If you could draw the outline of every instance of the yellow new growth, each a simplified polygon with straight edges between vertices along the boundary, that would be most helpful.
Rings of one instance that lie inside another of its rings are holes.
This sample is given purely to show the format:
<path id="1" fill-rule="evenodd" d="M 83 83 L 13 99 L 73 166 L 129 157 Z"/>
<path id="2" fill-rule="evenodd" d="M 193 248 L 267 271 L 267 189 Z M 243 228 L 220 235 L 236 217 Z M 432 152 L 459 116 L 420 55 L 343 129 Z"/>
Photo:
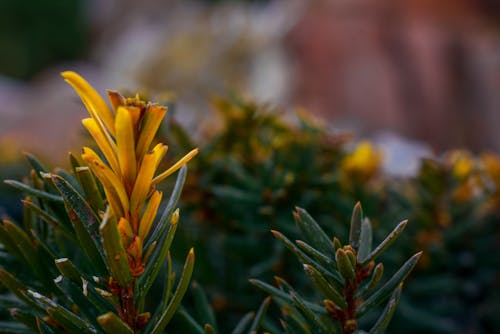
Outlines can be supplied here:
<path id="1" fill-rule="evenodd" d="M 118 222 L 118 229 L 129 258 L 129 266 L 134 276 L 139 276 L 144 270 L 143 243 L 152 227 L 162 198 L 162 193 L 155 190 L 155 185 L 182 167 L 197 154 L 198 150 L 194 149 L 172 166 L 155 176 L 158 167 L 168 148 L 165 144 L 158 144 L 150 151 L 150 146 L 166 112 L 167 108 L 142 101 L 139 97 L 125 98 L 116 92 L 108 91 L 108 96 L 112 108 L 109 108 L 103 98 L 80 76 L 76 72 L 62 72 L 62 77 L 72 86 L 80 97 L 91 117 L 83 120 L 83 124 L 95 141 L 105 160 L 104 162 L 96 152 L 86 146 L 83 150 L 82 157 L 102 184 L 108 203 L 115 218 Z"/>
<path id="2" fill-rule="evenodd" d="M 349 175 L 355 175 L 367 179 L 377 173 L 381 165 L 382 161 L 382 155 L 380 151 L 374 147 L 371 143 L 365 141 L 361 141 L 357 146 L 354 151 L 345 156 L 341 164 L 341 170 Z"/>

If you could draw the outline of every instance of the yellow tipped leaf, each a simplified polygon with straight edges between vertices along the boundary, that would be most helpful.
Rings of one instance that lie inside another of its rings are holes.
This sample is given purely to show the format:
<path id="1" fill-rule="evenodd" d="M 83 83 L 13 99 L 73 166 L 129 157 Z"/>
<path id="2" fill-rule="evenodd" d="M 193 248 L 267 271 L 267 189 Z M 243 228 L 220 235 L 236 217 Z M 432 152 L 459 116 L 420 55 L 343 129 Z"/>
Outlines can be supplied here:
<path id="1" fill-rule="evenodd" d="M 117 150 L 116 145 L 113 141 L 108 141 L 105 137 L 100 130 L 96 121 L 92 118 L 87 118 L 82 120 L 82 123 L 89 132 L 94 139 L 100 149 L 113 170 L 118 173 L 120 172 L 119 166 L 116 155 Z"/>
<path id="2" fill-rule="evenodd" d="M 109 100 L 112 106 L 115 111 L 117 110 L 119 106 L 121 106 L 125 105 L 125 99 L 122 95 L 115 91 L 108 90 L 107 92 Z"/>
<path id="3" fill-rule="evenodd" d="M 118 160 L 122 177 L 127 181 L 127 185 L 131 186 L 136 176 L 136 162 L 133 125 L 130 113 L 125 107 L 118 107 L 115 123 Z"/>
<path id="4" fill-rule="evenodd" d="M 123 243 L 125 247 L 129 247 L 128 246 L 134 235 L 130 224 L 128 220 L 122 217 L 121 217 L 118 224 L 118 230 Z"/>
<path id="5" fill-rule="evenodd" d="M 165 144 L 157 144 L 154 149 L 143 158 L 130 198 L 130 208 L 133 214 L 138 216 L 141 212 L 145 201 L 152 188 L 151 182 L 157 167 L 160 161 L 165 154 L 168 148 Z"/>
<path id="6" fill-rule="evenodd" d="M 144 241 L 150 230 L 160 204 L 162 197 L 162 193 L 156 190 L 151 197 L 148 203 L 140 221 L 139 226 L 139 235 Z"/>
<path id="7" fill-rule="evenodd" d="M 159 106 L 153 105 L 149 105 L 145 112 L 144 119 L 143 117 L 141 131 L 137 142 L 136 153 L 138 158 L 141 159 L 145 155 L 148 150 L 155 135 L 161 123 L 161 122 L 167 111 L 166 107 Z"/>
<path id="8" fill-rule="evenodd" d="M 152 181 L 153 185 L 155 185 L 160 182 L 167 177 L 172 174 L 190 161 L 198 152 L 198 148 L 196 148 L 191 151 L 182 158 L 176 163 L 168 169 L 154 178 Z"/>
<path id="9" fill-rule="evenodd" d="M 77 73 L 70 71 L 61 72 L 61 75 L 65 80 L 68 83 L 73 87 L 82 100 L 82 101 L 87 108 L 92 117 L 98 122 L 102 119 L 102 120 L 111 133 L 114 134 L 114 117 L 112 112 L 106 103 L 98 93 L 93 88 L 90 84 Z"/>
<path id="10" fill-rule="evenodd" d="M 82 158 L 86 161 L 98 179 L 100 180 L 107 195 L 111 195 L 115 192 L 118 197 L 118 200 L 120 204 L 121 210 L 120 211 L 124 213 L 128 212 L 129 208 L 129 200 L 127 194 L 123 185 L 117 175 L 106 165 L 102 161 L 99 157 L 94 151 L 89 148 L 85 147 L 83 150 Z M 115 214 L 119 213 L 114 210 L 116 206 L 111 205 Z M 110 205 L 112 204 L 110 198 L 107 199 L 110 200 Z"/>
<path id="11" fill-rule="evenodd" d="M 130 199 L 130 209 L 133 214 L 139 215 L 142 210 L 143 206 L 151 187 L 151 181 L 154 175 L 156 162 L 156 154 L 150 153 L 145 156 L 143 160 L 134 185 Z"/>

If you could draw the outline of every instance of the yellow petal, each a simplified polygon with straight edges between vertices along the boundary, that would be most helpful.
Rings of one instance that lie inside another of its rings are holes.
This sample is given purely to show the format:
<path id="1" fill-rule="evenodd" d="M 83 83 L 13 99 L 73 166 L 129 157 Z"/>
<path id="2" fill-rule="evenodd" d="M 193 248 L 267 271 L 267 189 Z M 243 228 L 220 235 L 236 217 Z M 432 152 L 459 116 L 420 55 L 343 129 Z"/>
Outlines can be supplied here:
<path id="1" fill-rule="evenodd" d="M 168 150 L 168 146 L 161 143 L 160 143 L 156 145 L 155 146 L 151 152 L 151 153 L 155 155 L 156 159 L 155 170 L 156 170 L 159 164 L 167 152 Z"/>
<path id="2" fill-rule="evenodd" d="M 159 163 L 166 153 L 169 148 L 165 145 L 160 143 L 156 145 L 152 151 L 145 156 L 141 164 L 130 199 L 132 213 L 138 217 L 142 211 L 144 202 L 150 193 L 151 188 L 151 181 Z"/>
<path id="3" fill-rule="evenodd" d="M 158 153 L 153 152 L 145 155 L 140 167 L 130 198 L 130 209 L 133 214 L 138 216 L 141 212 L 145 201 L 151 187 L 151 181 L 154 175 L 156 169 L 155 167 Z"/>
<path id="4" fill-rule="evenodd" d="M 113 114 L 103 99 L 92 87 L 88 82 L 75 72 L 70 71 L 61 72 L 62 77 L 73 87 L 82 100 L 92 117 L 98 122 L 102 119 L 102 120 L 110 132 L 114 135 L 114 118 Z"/>
<path id="5" fill-rule="evenodd" d="M 144 241 L 148 234 L 155 218 L 162 198 L 162 193 L 158 191 L 155 191 L 149 200 L 149 201 L 143 214 L 139 224 L 139 235 Z"/>
<path id="6" fill-rule="evenodd" d="M 89 132 L 94 139 L 100 149 L 113 170 L 117 173 L 121 172 L 120 171 L 119 166 L 116 155 L 117 150 L 116 145 L 113 141 L 109 142 L 102 133 L 99 128 L 96 121 L 92 118 L 87 118 L 83 120 L 82 119 L 82 123 Z"/>
<path id="7" fill-rule="evenodd" d="M 125 108 L 129 111 L 131 118 L 134 131 L 134 138 L 137 138 L 138 134 L 138 124 L 141 117 L 141 108 L 134 106 L 128 106 Z"/>
<path id="8" fill-rule="evenodd" d="M 132 229 L 128 220 L 122 217 L 121 217 L 119 222 L 118 225 L 118 230 L 125 248 L 128 247 L 134 235 Z"/>
<path id="9" fill-rule="evenodd" d="M 198 153 L 198 149 L 196 148 L 191 151 L 182 158 L 176 163 L 168 169 L 154 178 L 152 181 L 152 184 L 155 185 L 179 169 L 187 163 Z"/>
<path id="10" fill-rule="evenodd" d="M 116 136 L 118 159 L 122 176 L 126 181 L 128 187 L 131 187 L 136 177 L 136 161 L 134 139 L 134 134 L 131 116 L 129 111 L 124 107 L 118 107 L 115 123 Z"/>
<path id="11" fill-rule="evenodd" d="M 102 184 L 107 194 L 111 195 L 116 194 L 121 208 L 120 212 L 115 211 L 116 205 L 112 208 L 117 217 L 126 217 L 129 210 L 129 200 L 124 187 L 119 178 L 108 166 L 104 164 L 97 154 L 89 148 L 85 147 L 83 150 L 82 158 L 85 160 Z M 110 198 L 107 199 L 111 202 L 111 201 Z M 121 213 L 121 215 L 117 214 Z"/>
<path id="12" fill-rule="evenodd" d="M 139 236 L 135 236 L 132 242 L 128 248 L 127 249 L 127 254 L 129 254 L 134 260 L 139 261 L 141 260 L 142 256 L 142 251 L 143 245 L 142 240 Z"/>
<path id="13" fill-rule="evenodd" d="M 137 144 L 136 150 L 136 154 L 139 160 L 144 156 L 148 150 L 155 135 L 167 110 L 165 107 L 158 106 L 154 105 L 149 105 L 145 112 L 142 122 L 141 128 Z"/>
<path id="14" fill-rule="evenodd" d="M 113 91 L 107 90 L 108 98 L 112 106 L 115 111 L 117 110 L 119 106 L 121 106 L 125 105 L 125 99 L 122 95 L 115 91 Z"/>

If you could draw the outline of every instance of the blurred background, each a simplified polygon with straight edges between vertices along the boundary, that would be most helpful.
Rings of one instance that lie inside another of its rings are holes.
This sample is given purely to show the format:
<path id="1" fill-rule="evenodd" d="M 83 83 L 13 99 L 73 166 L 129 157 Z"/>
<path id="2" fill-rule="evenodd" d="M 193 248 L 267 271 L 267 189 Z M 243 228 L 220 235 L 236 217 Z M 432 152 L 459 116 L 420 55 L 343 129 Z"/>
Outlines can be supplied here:
<path id="1" fill-rule="evenodd" d="M 20 179 L 30 172 L 21 152 L 33 152 L 51 168 L 67 165 L 67 151 L 77 152 L 86 138 L 80 122 L 87 114 L 74 91 L 58 75 L 63 70 L 76 70 L 102 94 L 108 88 L 142 96 L 172 106 L 169 112 L 194 140 L 181 142 L 179 133 L 166 135 L 166 144 L 175 136 L 181 149 L 205 148 L 193 163 L 183 197 L 188 218 L 187 244 L 206 248 L 206 269 L 199 260 L 199 271 L 210 275 L 223 265 L 210 263 L 226 256 L 228 269 L 239 260 L 243 268 L 247 263 L 229 256 L 239 244 L 244 252 L 268 235 L 269 225 L 290 226 L 292 205 L 303 205 L 327 222 L 346 223 L 353 204 L 359 199 L 380 230 L 389 228 L 385 223 L 408 217 L 416 221 L 409 237 L 416 245 L 430 254 L 420 270 L 427 279 L 408 293 L 414 299 L 401 310 L 414 322 L 395 326 L 403 332 L 420 323 L 433 322 L 420 313 L 430 304 L 439 306 L 445 320 L 437 321 L 433 333 L 477 333 L 498 328 L 499 277 L 497 264 L 489 263 L 499 246 L 500 158 L 487 155 L 479 164 L 467 153 L 500 152 L 500 16 L 500 3 L 496 0 L 232 0 L 206 1 L 180 0 L 0 0 L 0 178 Z M 285 117 L 298 109 L 325 122 L 318 128 L 332 130 L 336 136 L 324 138 L 315 130 L 310 132 L 287 127 L 252 104 L 214 101 L 216 96 L 241 96 Z M 383 152 L 384 160 L 365 143 L 359 157 L 343 146 L 346 140 L 336 135 L 347 132 L 374 142 Z M 0 184 L 0 216 L 7 213 L 19 219 L 22 210 L 19 199 Z M 216 311 L 229 312 L 231 296 L 217 297 L 228 284 L 209 288 Z M 378 180 L 379 163 L 386 174 L 413 177 L 411 187 L 404 181 L 391 194 L 392 183 Z M 495 182 L 484 182 L 473 173 L 476 163 L 487 168 Z M 441 153 L 456 148 L 468 150 L 446 156 L 442 161 L 420 163 L 419 157 L 442 157 Z M 233 234 L 242 237 L 226 249 L 220 247 Z M 248 174 L 250 193 L 241 183 L 241 170 Z M 455 282 L 434 279 L 444 272 Z M 436 286 L 430 298 L 426 293 L 434 281 Z M 344 161 L 354 161 L 351 175 Z M 249 276 L 242 274 L 239 290 Z M 410 198 L 406 209 L 400 197 Z M 228 271 L 226 276 L 230 282 L 236 275 Z M 454 290 L 445 296 L 434 292 Z M 213 274 L 213 286 L 221 280 Z M 256 261 L 252 251 L 247 262 Z M 223 112 L 219 119 L 213 109 Z M 431 333 L 427 327 L 419 332 Z"/>
<path id="2" fill-rule="evenodd" d="M 424 142 L 437 151 L 453 147 L 463 147 L 475 151 L 500 149 L 500 136 L 496 128 L 500 122 L 500 4 L 494 0 L 456 0 L 430 1 L 416 0 L 212 1 L 108 0 L 26 1 L 4 0 L 0 3 L 0 140 L 3 150 L 28 150 L 57 160 L 81 140 L 80 120 L 85 113 L 74 94 L 59 77 L 59 71 L 70 69 L 78 71 L 99 89 L 111 88 L 146 92 L 157 99 L 174 94 L 181 120 L 197 131 L 200 120 L 207 117 L 209 96 L 235 92 L 287 108 L 300 107 L 325 119 L 336 128 L 354 130 L 357 135 L 368 136 L 389 132 Z"/>

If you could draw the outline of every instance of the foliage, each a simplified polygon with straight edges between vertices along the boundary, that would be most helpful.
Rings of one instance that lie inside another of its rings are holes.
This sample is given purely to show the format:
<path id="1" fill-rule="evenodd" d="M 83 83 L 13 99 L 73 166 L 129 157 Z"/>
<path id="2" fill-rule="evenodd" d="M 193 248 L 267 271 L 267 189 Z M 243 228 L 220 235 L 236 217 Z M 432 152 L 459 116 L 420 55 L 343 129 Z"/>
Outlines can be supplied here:
<path id="1" fill-rule="evenodd" d="M 179 211 L 176 207 L 186 175 L 186 162 L 195 154 L 196 149 L 159 175 L 154 176 L 160 160 L 166 152 L 166 146 L 158 143 L 152 150 L 148 150 L 166 110 L 161 107 L 144 102 L 137 97 L 126 99 L 117 93 L 109 92 L 113 112 L 83 78 L 72 72 L 66 72 L 62 75 L 76 90 L 92 117 L 82 121 L 101 151 L 101 156 L 89 148 L 83 148 L 82 159 L 87 163 L 82 165 L 77 157 L 70 155 L 72 173 L 61 170 L 50 173 L 34 156 L 27 155 L 32 169 L 28 182 L 9 180 L 5 182 L 28 195 L 23 202 L 25 210 L 22 224 L 5 219 L 0 225 L 1 258 L 0 283 L 10 291 L 2 295 L 2 308 L 8 308 L 11 317 L 19 323 L 6 321 L 0 325 L 1 333 L 137 333 L 161 333 L 174 315 L 188 287 L 194 265 L 194 250 L 190 250 L 179 278 L 176 281 L 169 250 L 178 225 Z M 162 214 L 156 218 L 163 193 L 155 190 L 155 184 L 180 169 L 177 180 Z M 148 305 L 150 288 L 158 277 L 162 288 L 160 303 Z"/>
<path id="2" fill-rule="evenodd" d="M 258 280 L 250 281 L 255 285 L 275 297 L 281 308 L 282 317 L 281 324 L 286 333 L 366 333 L 360 329 L 360 323 L 365 315 L 381 304 L 387 301 L 384 309 L 369 331 L 369 333 L 384 333 L 395 311 L 404 281 L 416 264 L 422 253 L 415 254 L 400 267 L 393 276 L 380 285 L 385 266 L 381 263 L 376 264 L 375 260 L 397 239 L 407 225 L 407 221 L 402 222 L 376 247 L 372 249 L 372 227 L 369 219 L 363 217 L 361 205 L 357 202 L 352 215 L 348 244 L 343 246 L 337 237 L 330 238 L 304 209 L 297 208 L 294 214 L 297 225 L 304 240 L 298 240 L 294 243 L 278 231 L 273 231 L 274 236 L 282 242 L 301 262 L 304 270 L 322 300 L 320 304 L 309 302 L 304 298 L 282 278 L 276 277 L 277 288 Z"/>
<path id="3" fill-rule="evenodd" d="M 401 302 L 401 316 L 396 318 L 394 326 L 397 330 L 409 333 L 428 332 L 445 333 L 493 331 L 498 325 L 498 321 L 494 314 L 499 305 L 495 300 L 495 293 L 499 288 L 498 282 L 500 263 L 497 258 L 488 255 L 498 253 L 499 222 L 498 199 L 498 184 L 494 184 L 494 162 L 499 160 L 493 155 L 485 155 L 477 159 L 466 151 L 451 151 L 439 159 L 425 159 L 416 177 L 409 181 L 410 188 L 397 196 L 403 196 L 406 203 L 400 211 L 406 211 L 413 223 L 409 227 L 410 233 L 404 236 L 404 247 L 399 247 L 397 252 L 408 255 L 416 248 L 424 250 L 424 254 L 415 273 L 414 280 L 407 290 Z"/>
<path id="4" fill-rule="evenodd" d="M 235 324 L 248 309 L 248 305 L 257 305 L 259 298 L 247 282 L 248 276 L 271 280 L 273 273 L 307 284 L 290 266 L 290 259 L 283 246 L 274 242 L 268 230 L 276 229 L 292 235 L 296 233 L 290 223 L 289 216 L 295 205 L 303 207 L 323 221 L 332 222 L 326 228 L 329 233 L 349 220 L 351 209 L 358 199 L 366 203 L 365 210 L 370 213 L 379 211 L 387 197 L 379 192 L 380 152 L 368 143 L 350 147 L 350 136 L 343 134 L 330 134 L 322 125 L 303 114 L 298 114 L 296 121 L 286 120 L 277 110 L 235 98 L 231 99 L 216 99 L 213 105 L 222 126 L 197 143 L 176 123 L 170 123 L 169 130 L 172 150 L 186 151 L 186 147 L 200 146 L 200 154 L 191 165 L 191 177 L 185 186 L 183 206 L 187 225 L 184 243 L 193 244 L 199 250 L 196 277 L 206 288 L 216 311 L 222 318 L 231 319 L 224 324 Z M 364 163 L 367 158 L 371 164 Z"/>
<path id="5" fill-rule="evenodd" d="M 349 135 L 335 133 L 301 113 L 294 119 L 286 119 L 278 110 L 239 99 L 215 99 L 214 106 L 222 123 L 197 140 L 172 120 L 164 129 L 170 131 L 165 139 L 161 130 L 159 141 L 168 143 L 175 156 L 187 152 L 183 158 L 167 167 L 160 162 L 168 149 L 154 138 L 167 109 L 134 97 L 126 98 L 115 92 L 108 92 L 112 108 L 78 75 L 67 71 L 62 75 L 75 89 L 92 116 L 82 121 L 99 149 L 84 148 L 81 158 L 70 154 L 71 172 L 58 169 L 50 172 L 33 155 L 26 155 L 32 171 L 23 181 L 6 181 L 25 195 L 23 219 L 5 219 L 0 225 L 0 333 L 58 333 L 67 332 L 146 333 L 175 332 L 200 333 L 252 333 L 256 331 L 299 333 L 385 331 L 391 318 L 390 331 L 400 333 L 421 333 L 494 332 L 498 325 L 499 276 L 497 253 L 499 249 L 500 157 L 491 153 L 476 157 L 466 151 L 452 151 L 442 156 L 423 160 L 415 177 L 392 179 L 383 173 L 381 151 L 368 141 L 353 143 Z M 255 277 L 252 283 L 270 294 L 280 307 L 279 312 L 248 283 L 248 277 Z M 190 177 L 186 179 L 186 164 L 198 151 L 192 147 L 201 147 L 200 154 L 190 164 Z M 394 227 L 389 222 L 407 218 L 411 221 Z M 177 229 L 179 217 L 178 204 L 182 210 L 183 229 Z M 194 272 L 194 255 L 191 245 L 197 248 L 197 268 Z M 289 221 L 293 210 L 299 232 Z M 302 263 L 306 274 L 297 269 L 295 257 Z M 382 245 L 371 249 L 371 237 Z M 364 219 L 358 201 L 371 220 Z M 171 193 L 169 200 L 163 203 L 163 193 Z M 191 274 L 200 282 L 189 285 Z M 268 284 L 276 274 L 276 287 Z M 406 281 L 404 294 L 400 294 L 402 281 Z M 167 177 L 178 171 L 176 181 Z M 382 271 L 393 276 L 383 280 Z M 177 202 L 184 187 L 183 202 Z M 412 269 L 411 280 L 404 280 Z M 399 240 L 385 250 L 397 236 Z"/>
<path id="6" fill-rule="evenodd" d="M 328 235 L 336 234 L 341 241 L 347 237 L 342 228 L 349 219 L 352 206 L 359 200 L 364 204 L 365 212 L 371 219 L 375 239 L 381 239 L 392 229 L 386 222 L 410 218 L 409 232 L 401 236 L 403 240 L 382 258 L 388 272 L 396 272 L 401 262 L 419 248 L 424 254 L 400 302 L 400 310 L 392 325 L 395 332 L 457 333 L 462 327 L 478 332 L 495 329 L 498 320 L 494 315 L 498 307 L 499 262 L 490 255 L 499 252 L 499 156 L 490 153 L 476 157 L 465 151 L 452 151 L 440 157 L 423 160 L 416 176 L 396 179 L 388 177 L 381 172 L 382 155 L 369 141 L 353 145 L 348 136 L 335 134 L 307 118 L 299 117 L 296 123 L 289 122 L 276 110 L 237 99 L 215 100 L 214 107 L 223 124 L 196 142 L 176 123 L 170 124 L 171 146 L 180 151 L 197 145 L 201 148 L 199 157 L 191 166 L 192 177 L 186 186 L 184 209 L 188 234 L 182 236 L 184 243 L 193 244 L 204 253 L 198 260 L 197 280 L 203 283 L 219 317 L 227 320 L 223 324 L 235 324 L 251 305 L 257 305 L 258 297 L 246 282 L 246 277 L 257 277 L 264 281 L 271 281 L 273 272 L 292 283 L 308 297 L 308 282 L 295 269 L 282 244 L 274 243 L 267 232 L 272 228 L 296 239 L 296 232 L 289 223 L 289 214 L 295 205 L 305 208 L 319 222 Z"/>

